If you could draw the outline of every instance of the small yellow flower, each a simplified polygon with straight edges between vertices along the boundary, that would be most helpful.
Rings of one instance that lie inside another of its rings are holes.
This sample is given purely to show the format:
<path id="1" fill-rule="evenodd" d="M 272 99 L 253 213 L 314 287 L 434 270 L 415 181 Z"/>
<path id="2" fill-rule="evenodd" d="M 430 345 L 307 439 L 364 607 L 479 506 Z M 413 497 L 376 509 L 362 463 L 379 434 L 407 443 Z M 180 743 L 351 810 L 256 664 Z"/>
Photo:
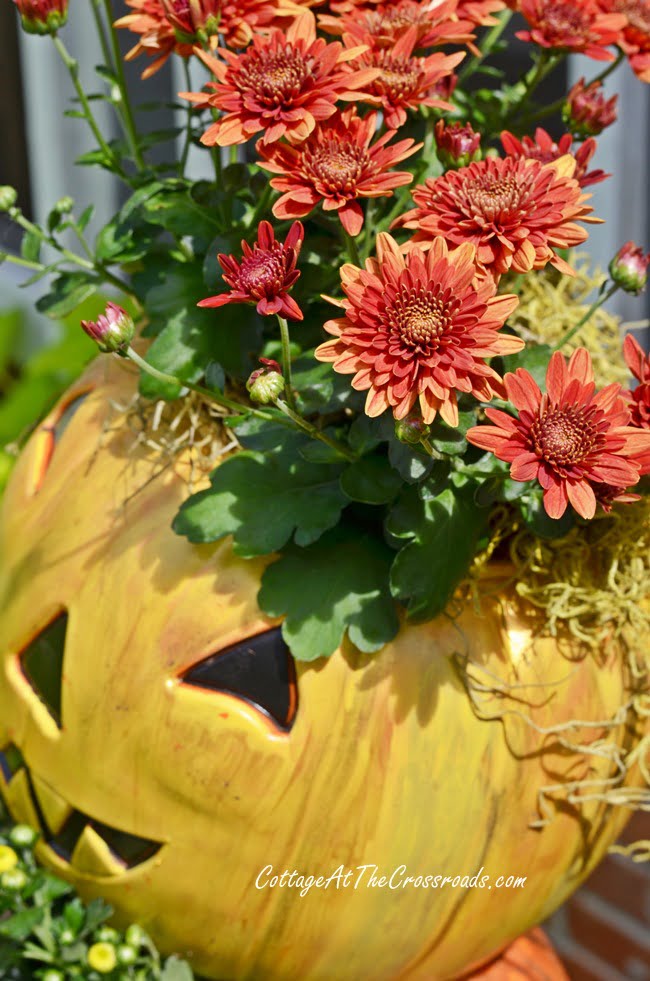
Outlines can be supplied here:
<path id="1" fill-rule="evenodd" d="M 0 845 L 0 873 L 11 870 L 11 869 L 15 868 L 18 863 L 18 856 L 14 850 L 8 846 Z"/>
<path id="2" fill-rule="evenodd" d="M 87 955 L 87 961 L 90 967 L 100 973 L 107 974 L 114 970 L 117 964 L 117 958 L 115 949 L 112 944 L 104 942 L 98 942 L 91 946 Z"/>

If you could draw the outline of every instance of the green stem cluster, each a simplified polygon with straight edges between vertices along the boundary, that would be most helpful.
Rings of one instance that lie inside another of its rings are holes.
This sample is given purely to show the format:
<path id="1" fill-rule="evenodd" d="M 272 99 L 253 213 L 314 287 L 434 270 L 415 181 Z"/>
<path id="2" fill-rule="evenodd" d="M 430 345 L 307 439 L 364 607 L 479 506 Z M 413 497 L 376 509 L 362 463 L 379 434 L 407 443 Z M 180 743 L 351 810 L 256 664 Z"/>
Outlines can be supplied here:
<path id="1" fill-rule="evenodd" d="M 204 387 L 181 379 L 157 369 L 140 356 L 130 345 L 124 354 L 142 370 L 162 383 L 183 387 L 194 392 L 213 404 L 237 414 L 245 413 L 254 417 L 273 422 L 279 421 L 278 417 L 260 409 L 250 407 Z M 323 443 L 351 462 L 357 458 L 355 453 L 346 445 L 328 436 L 299 414 L 287 404 L 278 399 L 275 404 L 285 417 L 291 428 L 298 428 L 314 439 Z"/>

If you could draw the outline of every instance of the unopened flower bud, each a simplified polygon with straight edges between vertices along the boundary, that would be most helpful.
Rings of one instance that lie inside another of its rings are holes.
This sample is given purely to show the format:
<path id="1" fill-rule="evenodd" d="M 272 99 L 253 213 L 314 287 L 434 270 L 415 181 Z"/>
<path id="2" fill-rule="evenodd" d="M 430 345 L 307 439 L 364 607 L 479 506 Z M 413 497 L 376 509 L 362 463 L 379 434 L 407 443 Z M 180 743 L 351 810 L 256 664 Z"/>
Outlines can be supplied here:
<path id="1" fill-rule="evenodd" d="M 609 273 L 613 282 L 626 292 L 636 294 L 643 291 L 647 283 L 648 275 L 647 270 L 650 263 L 650 253 L 644 254 L 643 249 L 632 241 L 628 241 L 619 250 L 609 264 Z"/>
<path id="2" fill-rule="evenodd" d="M 0 186 L 0 212 L 6 212 L 13 208 L 16 203 L 18 196 L 17 190 L 13 187 L 9 185 Z"/>
<path id="3" fill-rule="evenodd" d="M 14 847 L 21 848 L 31 848 L 35 843 L 38 837 L 38 833 L 28 825 L 20 824 L 14 826 L 9 833 L 9 841 Z"/>
<path id="4" fill-rule="evenodd" d="M 472 162 L 480 160 L 482 155 L 480 146 L 481 136 L 473 130 L 471 124 L 462 124 L 458 122 L 447 125 L 444 120 L 439 120 L 436 124 L 434 133 L 437 147 L 438 158 L 446 169 L 456 169 L 467 166 Z"/>
<path id="5" fill-rule="evenodd" d="M 103 315 L 99 316 L 96 322 L 90 321 L 81 321 L 81 325 L 84 330 L 97 344 L 100 350 L 106 353 L 113 352 L 125 352 L 132 340 L 135 332 L 134 322 L 127 312 L 116 304 L 109 302 Z"/>
<path id="6" fill-rule="evenodd" d="M 23 29 L 28 33 L 43 35 L 56 33 L 67 22 L 68 0 L 13 0 L 19 12 Z"/>
<path id="7" fill-rule="evenodd" d="M 15 868 L 4 872 L 0 876 L 0 887 L 13 892 L 18 892 L 26 886 L 29 880 L 27 875 L 20 868 Z"/>
<path id="8" fill-rule="evenodd" d="M 585 86 L 585 79 L 581 78 L 570 90 L 562 110 L 562 116 L 569 129 L 578 136 L 586 137 L 598 135 L 608 126 L 615 122 L 617 117 L 617 111 L 616 106 L 618 97 L 615 95 L 608 99 L 604 96 L 602 83 L 597 80 Z"/>
<path id="9" fill-rule="evenodd" d="M 248 379 L 246 386 L 252 401 L 264 404 L 273 404 L 285 389 L 285 380 L 281 372 L 280 366 L 275 360 L 262 358 L 260 361 L 264 367 L 255 370 Z"/>
<path id="10" fill-rule="evenodd" d="M 68 196 L 64 196 L 57 201 L 54 207 L 55 211 L 62 215 L 68 214 L 73 211 L 75 204 L 74 199 Z"/>
<path id="11" fill-rule="evenodd" d="M 430 427 L 425 423 L 421 417 L 416 414 L 412 414 L 402 419 L 395 422 L 395 435 L 400 441 L 410 445 L 416 445 L 429 436 L 430 432 Z"/>

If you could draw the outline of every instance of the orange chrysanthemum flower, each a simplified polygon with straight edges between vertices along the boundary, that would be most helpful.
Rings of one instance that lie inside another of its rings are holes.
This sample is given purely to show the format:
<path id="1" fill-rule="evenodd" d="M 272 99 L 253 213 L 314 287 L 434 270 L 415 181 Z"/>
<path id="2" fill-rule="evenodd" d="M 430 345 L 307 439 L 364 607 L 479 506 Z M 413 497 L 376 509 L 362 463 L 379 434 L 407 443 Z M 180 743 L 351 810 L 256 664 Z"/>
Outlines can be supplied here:
<path id="1" fill-rule="evenodd" d="M 303 320 L 302 311 L 289 292 L 301 274 L 296 267 L 304 236 L 304 230 L 301 222 L 293 222 L 284 244 L 277 241 L 272 227 L 269 222 L 263 221 L 259 223 L 257 240 L 252 247 L 246 242 L 242 241 L 243 258 L 238 261 L 231 255 L 219 254 L 218 259 L 223 271 L 223 279 L 231 287 L 231 291 L 206 298 L 198 303 L 199 307 L 215 308 L 231 303 L 254 303 L 260 315 L 276 314 L 295 320 Z"/>
<path id="2" fill-rule="evenodd" d="M 517 419 L 500 410 L 488 408 L 485 415 L 496 425 L 472 427 L 467 434 L 468 441 L 511 464 L 510 475 L 516 482 L 538 480 L 543 489 L 544 508 L 551 518 L 560 519 L 569 504 L 585 519 L 594 517 L 597 501 L 595 490 L 600 486 L 606 504 L 610 504 L 620 491 L 636 484 L 639 479 L 638 455 L 650 449 L 650 433 L 642 433 L 629 425 L 630 415 L 618 384 L 611 384 L 596 394 L 590 355 L 585 348 L 578 348 L 567 363 L 558 351 L 551 357 L 546 376 L 546 395 L 542 392 L 530 374 L 523 368 L 506 375 L 504 380 L 509 399 L 520 412 Z"/>
<path id="3" fill-rule="evenodd" d="M 545 48 L 559 49 L 576 53 L 582 53 L 596 60 L 614 61 L 614 54 L 606 50 L 607 46 L 617 43 L 626 21 L 624 15 L 603 13 L 596 0 L 521 0 L 520 10 L 530 25 L 530 30 L 516 32 L 516 36 L 522 40 L 533 42 Z"/>
<path id="4" fill-rule="evenodd" d="M 483 359 L 522 350 L 522 339 L 498 332 L 518 303 L 514 295 L 495 296 L 495 285 L 488 279 L 476 285 L 475 249 L 468 244 L 451 251 L 443 239 L 437 239 L 426 254 L 417 249 L 405 255 L 390 236 L 382 232 L 377 238 L 377 259 L 369 258 L 363 270 L 347 263 L 340 272 L 346 299 L 341 302 L 345 316 L 325 323 L 325 329 L 335 337 L 316 348 L 316 359 L 333 363 L 334 371 L 354 375 L 351 386 L 367 393 L 365 412 L 374 418 L 390 408 L 397 420 L 406 417 L 418 402 L 424 421 L 430 424 L 438 413 L 450 426 L 458 425 L 457 392 L 473 394 L 477 399 L 486 400 L 503 391 L 501 378 Z"/>
<path id="5" fill-rule="evenodd" d="M 624 340 L 623 351 L 627 365 L 638 384 L 632 391 L 624 391 L 623 395 L 626 399 L 628 408 L 631 414 L 631 425 L 635 427 L 650 431 L 650 355 L 644 351 L 634 337 L 628 333 Z M 639 460 L 642 474 L 650 473 L 650 448 Z"/>
<path id="6" fill-rule="evenodd" d="M 446 0 L 433 6 L 429 0 L 398 0 L 397 3 L 385 4 L 363 11 L 355 10 L 341 16 L 323 15 L 319 16 L 319 26 L 328 33 L 345 36 L 360 44 L 368 44 L 374 49 L 391 48 L 410 27 L 416 28 L 417 36 L 416 48 L 424 48 L 447 44 L 462 44 L 472 41 L 475 36 L 472 32 L 473 22 L 469 19 L 460 20 L 456 14 L 457 0 Z"/>
<path id="7" fill-rule="evenodd" d="M 344 229 L 351 235 L 358 235 L 363 225 L 363 213 L 358 198 L 391 196 L 395 188 L 408 184 L 413 180 L 413 174 L 403 171 L 390 172 L 390 168 L 401 162 L 421 148 L 422 144 L 415 145 L 412 137 L 387 147 L 396 131 L 388 131 L 371 146 L 376 131 L 377 113 L 371 112 L 362 120 L 354 107 L 318 126 L 309 139 L 295 147 L 283 144 L 266 147 L 260 142 L 258 150 L 263 168 L 279 176 L 271 180 L 271 187 L 284 192 L 273 208 L 273 214 L 281 220 L 306 216 L 321 201 L 325 211 L 337 211 Z"/>
<path id="8" fill-rule="evenodd" d="M 144 71 L 142 77 L 147 79 L 160 68 L 173 52 L 187 58 L 193 54 L 193 46 L 198 42 L 206 42 L 215 47 L 220 33 L 227 43 L 235 47 L 243 47 L 249 43 L 255 29 L 271 22 L 277 11 L 274 0 L 126 0 L 127 5 L 135 11 L 114 22 L 116 27 L 127 28 L 140 36 L 140 41 L 126 54 L 127 61 L 144 53 L 155 59 Z"/>
<path id="9" fill-rule="evenodd" d="M 495 278 L 511 270 L 522 273 L 541 268 L 550 262 L 562 272 L 572 274 L 574 270 L 553 250 L 573 247 L 587 239 L 587 232 L 576 224 L 576 220 L 591 222 L 600 220 L 589 217 L 592 210 L 583 204 L 589 196 L 584 194 L 573 176 L 575 160 L 568 155 L 548 164 L 522 158 L 487 158 L 455 171 L 450 171 L 415 188 L 413 198 L 417 206 L 397 220 L 395 224 L 417 230 L 412 242 L 426 248 L 436 236 L 443 236 L 452 246 L 468 242 L 477 248 L 477 261 Z"/>
<path id="10" fill-rule="evenodd" d="M 393 47 L 388 49 L 369 50 L 356 59 L 355 66 L 375 71 L 374 80 L 366 87 L 374 103 L 379 102 L 383 109 L 386 126 L 391 129 L 397 129 L 406 122 L 408 109 L 416 109 L 423 105 L 441 109 L 453 109 L 451 105 L 438 97 L 437 85 L 452 74 L 453 70 L 465 57 L 464 51 L 448 55 L 438 52 L 425 57 L 412 56 L 418 37 L 417 28 L 411 27 L 404 33 Z"/>
<path id="11" fill-rule="evenodd" d="M 364 94 L 358 90 L 370 86 L 378 71 L 367 67 L 352 71 L 346 63 L 358 56 L 359 49 L 345 50 L 340 42 L 328 43 L 316 37 L 315 19 L 308 10 L 295 20 L 285 33 L 275 29 L 269 37 L 255 36 L 252 44 L 240 55 L 220 48 L 223 61 L 201 52 L 200 56 L 216 77 L 218 82 L 208 83 L 209 93 L 180 93 L 184 97 L 199 105 L 221 109 L 225 113 L 201 137 L 203 144 L 225 146 L 244 143 L 253 135 L 264 130 L 263 143 L 273 143 L 284 136 L 292 143 L 300 143 L 312 133 L 317 123 L 335 114 L 337 100 L 361 99 Z"/>
<path id="12" fill-rule="evenodd" d="M 631 67 L 640 80 L 650 84 L 650 5 L 647 0 L 599 0 L 601 8 L 607 13 L 623 14 L 626 18 L 626 23 L 617 42 L 620 47 L 628 57 Z"/>
<path id="13" fill-rule="evenodd" d="M 493 26 L 498 22 L 492 15 L 506 8 L 507 4 L 501 0 L 459 0 L 457 7 L 457 13 L 458 17 L 470 20 L 475 26 Z"/>
<path id="14" fill-rule="evenodd" d="M 510 156 L 537 160 L 543 163 L 549 163 L 569 153 L 575 158 L 576 166 L 573 176 L 582 188 L 600 182 L 612 176 L 599 169 L 590 171 L 586 170 L 597 148 L 597 142 L 591 137 L 585 140 L 572 152 L 573 141 L 570 133 L 563 134 L 557 143 L 543 128 L 537 127 L 534 138 L 525 136 L 520 140 L 506 130 L 501 133 L 501 142 L 506 153 Z"/>

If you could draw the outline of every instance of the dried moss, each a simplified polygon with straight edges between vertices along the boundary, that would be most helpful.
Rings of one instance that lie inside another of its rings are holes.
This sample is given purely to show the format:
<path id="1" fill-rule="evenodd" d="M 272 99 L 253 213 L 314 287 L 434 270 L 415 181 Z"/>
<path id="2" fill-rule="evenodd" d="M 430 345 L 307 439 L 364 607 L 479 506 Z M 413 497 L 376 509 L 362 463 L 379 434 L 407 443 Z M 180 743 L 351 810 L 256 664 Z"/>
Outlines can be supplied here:
<path id="1" fill-rule="evenodd" d="M 576 277 L 561 276 L 550 266 L 538 274 L 523 277 L 520 290 L 520 305 L 511 319 L 511 324 L 527 342 L 555 345 L 586 313 L 606 277 L 600 269 L 591 270 L 587 258 L 575 253 L 570 260 L 576 272 Z M 596 380 L 599 386 L 614 382 L 626 384 L 629 374 L 623 358 L 621 345 L 623 329 L 621 319 L 600 307 L 566 346 L 567 353 L 582 345 L 591 352 Z"/>

